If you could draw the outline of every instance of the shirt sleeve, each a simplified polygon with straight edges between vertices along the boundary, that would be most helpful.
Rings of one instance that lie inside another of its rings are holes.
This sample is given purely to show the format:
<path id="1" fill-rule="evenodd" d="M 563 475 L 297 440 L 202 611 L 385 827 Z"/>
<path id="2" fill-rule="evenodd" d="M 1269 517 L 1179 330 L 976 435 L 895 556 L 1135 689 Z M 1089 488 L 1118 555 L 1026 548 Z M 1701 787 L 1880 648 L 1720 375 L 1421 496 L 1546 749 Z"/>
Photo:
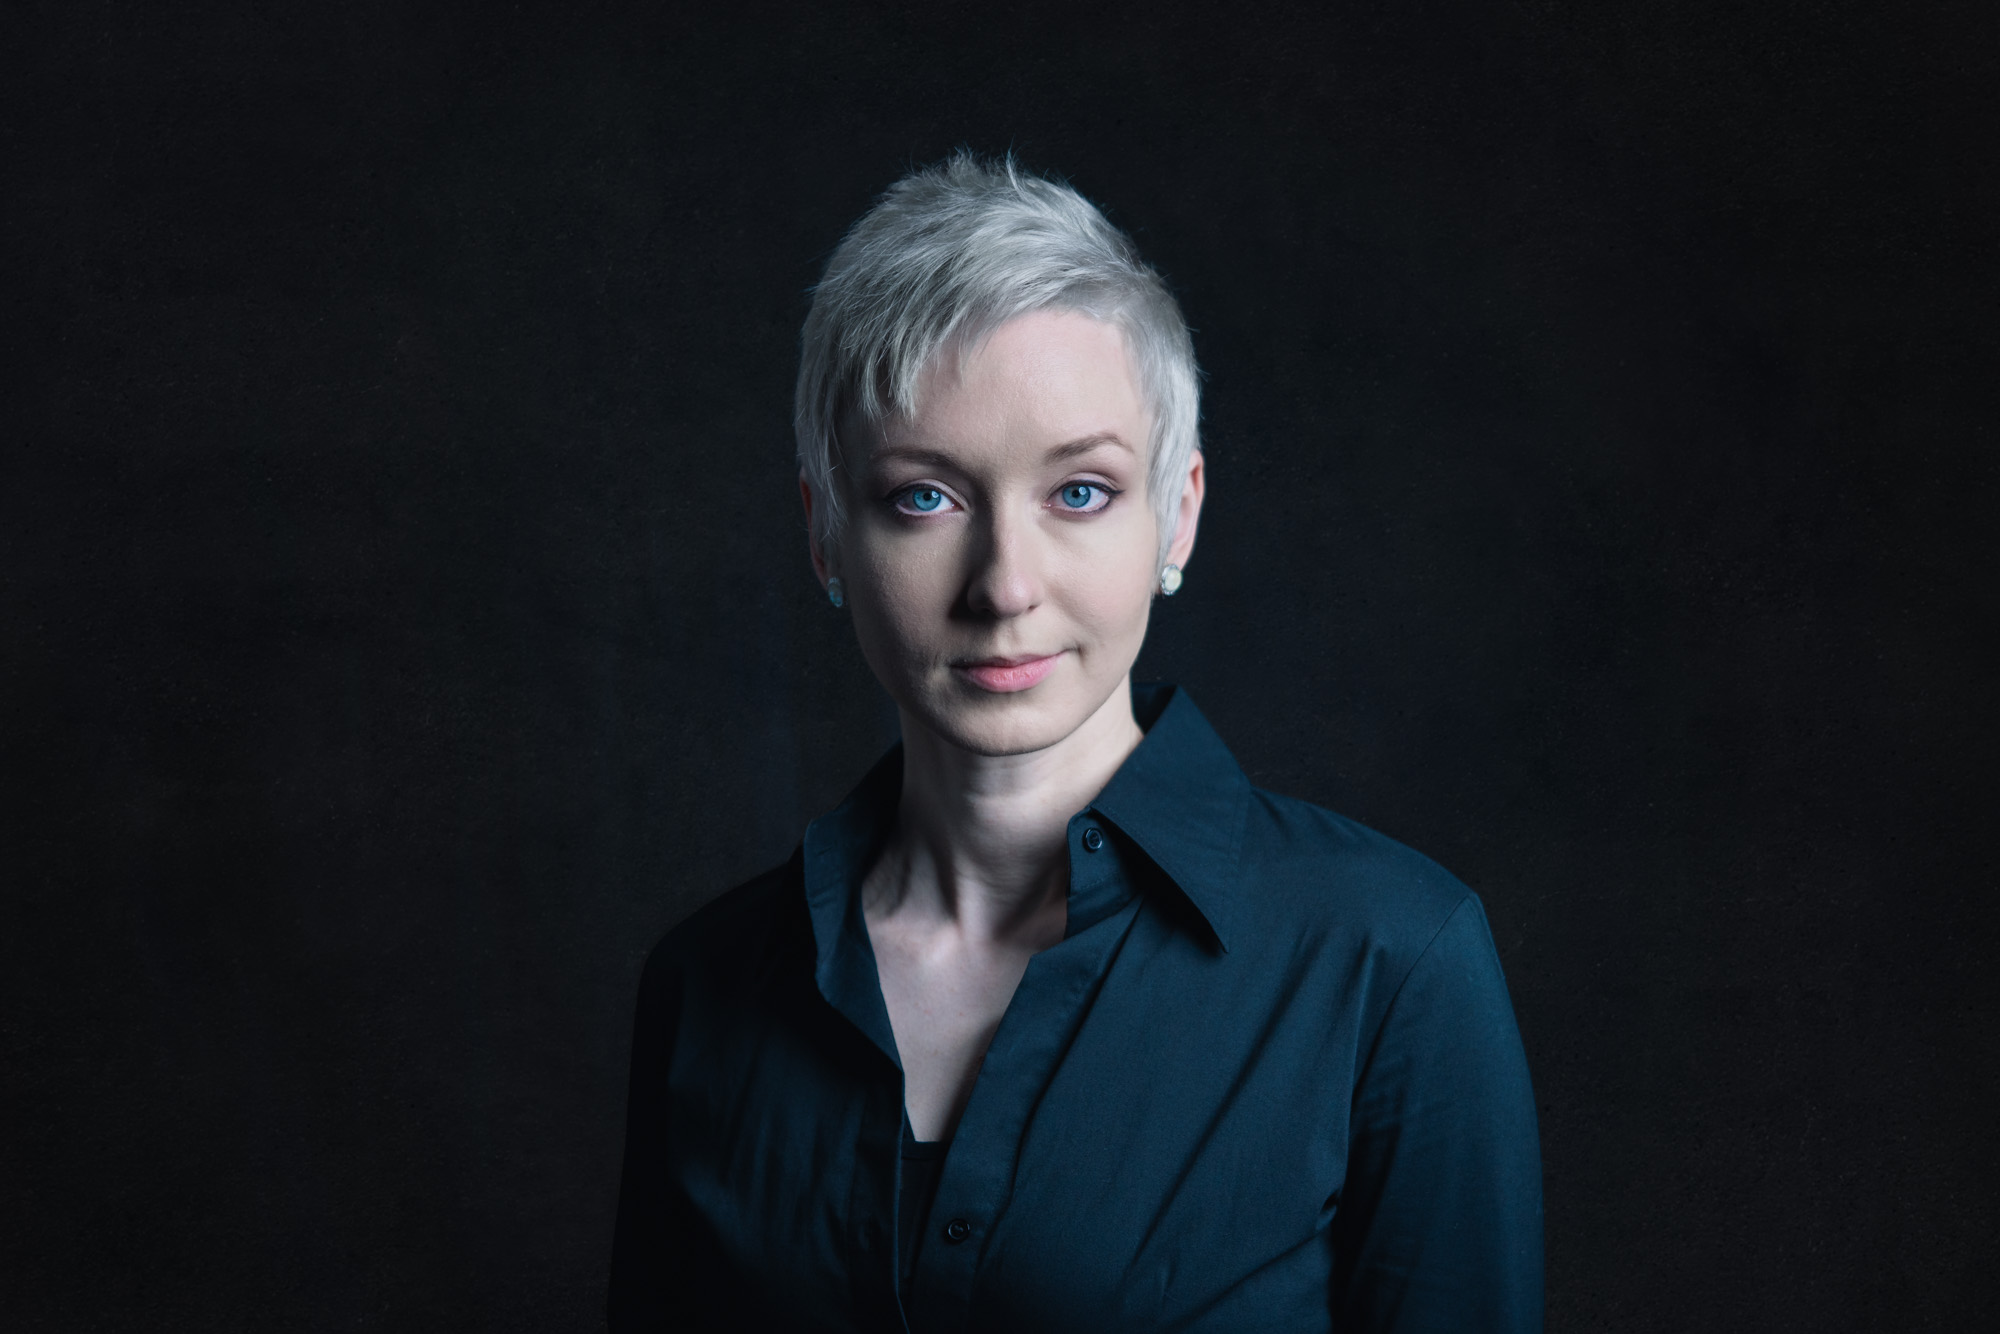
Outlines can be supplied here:
<path id="1" fill-rule="evenodd" d="M 1371 1334 L 1492 1331 L 1520 1334 L 1541 1330 L 1543 1314 L 1543 1229 L 1540 1162 L 1535 1108 L 1525 1057 L 1487 921 L 1475 895 L 1466 895 L 1419 957 L 1389 1006 L 1356 1085 L 1346 1179 L 1333 1223 L 1336 1260 L 1332 1298 L 1338 1328 Z"/>
<path id="2" fill-rule="evenodd" d="M 679 1009 L 679 978 L 661 948 L 655 950 L 642 975 L 634 1024 L 623 1166 L 612 1253 L 607 1308 L 609 1330 L 614 1334 L 660 1331 L 686 1327 L 690 1287 L 685 1281 L 687 1221 L 685 1204 L 671 1179 L 668 1118 L 670 1107 L 668 1076 Z"/>

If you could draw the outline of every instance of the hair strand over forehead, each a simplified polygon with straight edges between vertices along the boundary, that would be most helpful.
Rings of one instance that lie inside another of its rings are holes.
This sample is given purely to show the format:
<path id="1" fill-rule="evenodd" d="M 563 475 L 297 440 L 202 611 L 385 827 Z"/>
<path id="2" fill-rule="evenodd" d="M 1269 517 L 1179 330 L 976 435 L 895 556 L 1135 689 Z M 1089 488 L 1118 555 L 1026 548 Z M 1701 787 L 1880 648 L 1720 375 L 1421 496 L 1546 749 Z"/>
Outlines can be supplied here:
<path id="1" fill-rule="evenodd" d="M 848 233 L 830 259 L 803 328 L 794 420 L 801 471 L 815 493 L 814 536 L 826 548 L 836 543 L 846 515 L 835 480 L 842 422 L 877 425 L 888 416 L 915 412 L 918 385 L 926 368 L 949 344 L 973 345 L 1007 320 L 1036 310 L 1074 311 L 1116 325 L 1125 337 L 1153 423 L 1148 449 L 1148 489 L 1159 523 L 1161 560 L 1172 536 L 1183 476 L 1198 442 L 1199 387 L 1191 338 L 1177 303 L 1159 274 L 1140 259 L 1130 239 L 1070 186 L 1022 171 L 1010 155 L 994 162 L 965 151 L 898 180 Z"/>

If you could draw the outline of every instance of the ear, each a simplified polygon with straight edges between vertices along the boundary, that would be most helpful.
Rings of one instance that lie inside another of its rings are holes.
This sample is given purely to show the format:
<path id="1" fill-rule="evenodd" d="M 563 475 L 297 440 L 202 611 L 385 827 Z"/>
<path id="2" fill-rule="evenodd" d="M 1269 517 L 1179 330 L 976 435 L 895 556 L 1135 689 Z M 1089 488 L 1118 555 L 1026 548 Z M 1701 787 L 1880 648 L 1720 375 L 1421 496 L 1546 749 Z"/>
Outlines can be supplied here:
<path id="1" fill-rule="evenodd" d="M 816 575 L 824 589 L 832 572 L 822 548 L 813 522 L 815 499 L 811 484 L 802 471 L 799 480 L 800 491 L 806 517 L 809 554 Z"/>
<path id="2" fill-rule="evenodd" d="M 1167 562 L 1185 568 L 1194 547 L 1200 513 L 1205 493 L 1205 466 L 1203 453 L 1198 449 L 1191 454 L 1189 469 L 1183 484 L 1178 509 L 1174 536 L 1168 550 Z"/>

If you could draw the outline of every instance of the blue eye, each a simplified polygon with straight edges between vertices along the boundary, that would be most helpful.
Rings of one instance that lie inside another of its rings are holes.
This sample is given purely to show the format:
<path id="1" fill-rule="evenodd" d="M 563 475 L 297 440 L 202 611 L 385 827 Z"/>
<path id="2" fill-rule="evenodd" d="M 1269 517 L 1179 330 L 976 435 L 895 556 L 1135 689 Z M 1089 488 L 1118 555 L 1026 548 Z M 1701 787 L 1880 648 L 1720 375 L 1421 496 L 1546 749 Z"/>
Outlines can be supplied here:
<path id="1" fill-rule="evenodd" d="M 1064 487 L 1060 493 L 1062 502 L 1066 507 L 1077 510 L 1090 508 L 1101 488 L 1089 484 L 1073 483 Z"/>
<path id="2" fill-rule="evenodd" d="M 932 487 L 917 487 L 910 492 L 908 498 L 912 508 L 921 512 L 932 512 L 940 507 L 944 499 L 942 492 Z"/>

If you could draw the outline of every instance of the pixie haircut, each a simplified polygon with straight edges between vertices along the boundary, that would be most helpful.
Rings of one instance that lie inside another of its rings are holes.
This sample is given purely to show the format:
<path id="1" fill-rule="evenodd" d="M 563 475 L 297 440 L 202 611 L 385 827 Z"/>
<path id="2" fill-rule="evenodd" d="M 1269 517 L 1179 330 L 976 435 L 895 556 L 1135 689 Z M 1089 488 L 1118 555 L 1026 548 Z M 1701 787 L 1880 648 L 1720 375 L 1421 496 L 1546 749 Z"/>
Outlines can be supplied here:
<path id="1" fill-rule="evenodd" d="M 803 328 L 794 420 L 800 466 L 815 495 L 813 536 L 827 549 L 836 544 L 846 517 L 837 485 L 842 429 L 873 429 L 889 416 L 915 412 L 918 384 L 926 366 L 950 345 L 970 349 L 1010 318 L 1040 310 L 1075 311 L 1120 328 L 1152 418 L 1146 486 L 1158 520 L 1161 561 L 1172 541 L 1183 477 L 1198 443 L 1199 378 L 1189 332 L 1177 302 L 1158 273 L 1140 259 L 1131 240 L 1072 187 L 1022 171 L 1010 156 L 989 162 L 964 150 L 940 164 L 919 170 L 896 182 L 847 234 L 830 259 Z"/>

